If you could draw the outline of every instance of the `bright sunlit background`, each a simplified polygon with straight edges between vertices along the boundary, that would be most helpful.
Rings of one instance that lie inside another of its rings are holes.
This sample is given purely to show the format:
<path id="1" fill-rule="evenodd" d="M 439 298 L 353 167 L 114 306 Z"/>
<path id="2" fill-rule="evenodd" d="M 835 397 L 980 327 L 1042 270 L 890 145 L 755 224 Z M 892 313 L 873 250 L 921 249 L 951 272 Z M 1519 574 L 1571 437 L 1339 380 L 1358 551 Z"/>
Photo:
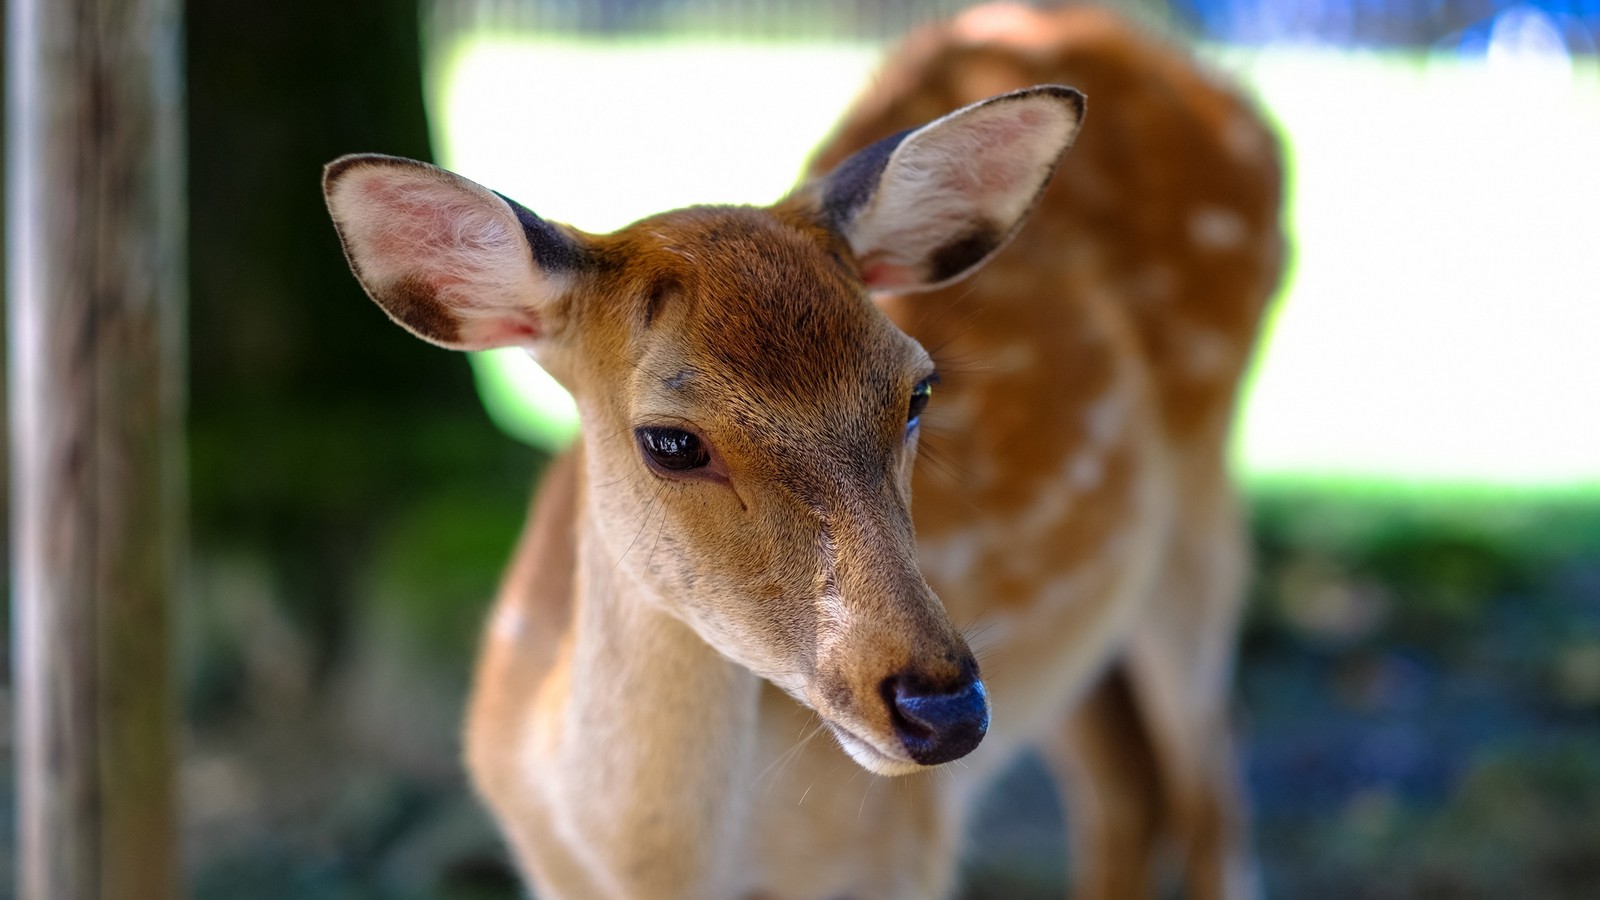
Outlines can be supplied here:
<path id="1" fill-rule="evenodd" d="M 1203 45 L 1199 52 L 1255 92 L 1284 133 L 1292 177 L 1289 214 L 1296 255 L 1246 401 L 1236 454 L 1252 482 L 1332 478 L 1393 486 L 1600 487 L 1600 281 L 1593 266 L 1600 242 L 1600 69 L 1593 55 L 1576 55 L 1560 16 L 1519 5 L 1429 50 L 1353 50 L 1307 40 L 1256 46 Z M 794 183 L 808 153 L 870 77 L 883 47 L 859 41 L 601 40 L 466 31 L 449 44 L 435 70 L 431 108 L 440 162 L 522 201 L 542 215 L 590 230 L 610 230 L 651 213 L 697 202 L 772 202 Z M 516 351 L 499 351 L 473 360 L 485 406 L 500 427 L 536 445 L 557 447 L 576 432 L 575 414 L 563 391 Z"/>

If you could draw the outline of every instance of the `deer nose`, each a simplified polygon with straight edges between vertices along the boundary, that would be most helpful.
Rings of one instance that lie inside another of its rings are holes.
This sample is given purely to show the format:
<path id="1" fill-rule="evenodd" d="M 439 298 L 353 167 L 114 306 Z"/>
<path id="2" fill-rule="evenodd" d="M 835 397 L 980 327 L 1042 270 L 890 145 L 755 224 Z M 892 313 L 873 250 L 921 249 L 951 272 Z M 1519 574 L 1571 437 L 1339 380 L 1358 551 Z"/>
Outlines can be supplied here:
<path id="1" fill-rule="evenodd" d="M 977 676 L 975 665 L 968 665 L 955 685 L 940 685 L 910 673 L 897 674 L 885 680 L 883 690 L 895 731 L 912 759 L 919 764 L 932 766 L 958 759 L 975 749 L 986 733 L 989 723 L 989 713 L 985 688 Z"/>

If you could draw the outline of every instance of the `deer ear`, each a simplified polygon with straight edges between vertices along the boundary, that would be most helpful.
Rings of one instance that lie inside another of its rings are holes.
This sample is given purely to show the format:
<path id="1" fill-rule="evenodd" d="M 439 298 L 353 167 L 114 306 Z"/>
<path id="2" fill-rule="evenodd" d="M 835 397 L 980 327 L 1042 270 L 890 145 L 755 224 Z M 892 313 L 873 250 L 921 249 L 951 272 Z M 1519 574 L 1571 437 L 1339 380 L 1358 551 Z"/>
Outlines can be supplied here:
<path id="1" fill-rule="evenodd" d="M 530 346 L 549 331 L 551 312 L 567 288 L 586 251 L 580 240 L 489 189 L 445 170 L 417 161 L 372 154 L 344 156 L 326 166 L 323 183 L 326 200 L 352 269 L 369 295 L 398 323 L 424 340 L 452 349 L 477 350 L 513 345 Z"/>
<path id="2" fill-rule="evenodd" d="M 869 288 L 889 293 L 933 289 L 958 279 L 982 264 L 1012 237 L 1034 205 L 1075 136 L 1086 107 L 1082 93 L 1062 86 L 1039 86 L 994 97 L 963 108 L 922 127 L 884 139 L 849 158 L 823 180 L 821 201 L 825 218 L 850 244 Z"/>

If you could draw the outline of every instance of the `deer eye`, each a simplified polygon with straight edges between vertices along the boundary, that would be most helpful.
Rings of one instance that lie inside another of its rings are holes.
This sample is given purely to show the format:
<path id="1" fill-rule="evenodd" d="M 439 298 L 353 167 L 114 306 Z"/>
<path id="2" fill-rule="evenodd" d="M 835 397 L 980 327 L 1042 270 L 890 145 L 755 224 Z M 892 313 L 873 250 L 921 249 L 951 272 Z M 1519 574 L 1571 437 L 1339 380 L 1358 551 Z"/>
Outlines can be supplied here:
<path id="1" fill-rule="evenodd" d="M 936 375 L 922 380 L 914 386 L 909 405 L 907 423 L 907 433 L 916 428 L 932 394 L 933 386 L 938 380 Z"/>
<path id="2" fill-rule="evenodd" d="M 662 469 L 670 471 L 685 471 L 705 467 L 710 462 L 710 454 L 699 437 L 690 432 L 672 428 L 658 427 L 642 427 L 635 430 L 636 439 L 647 461 Z"/>

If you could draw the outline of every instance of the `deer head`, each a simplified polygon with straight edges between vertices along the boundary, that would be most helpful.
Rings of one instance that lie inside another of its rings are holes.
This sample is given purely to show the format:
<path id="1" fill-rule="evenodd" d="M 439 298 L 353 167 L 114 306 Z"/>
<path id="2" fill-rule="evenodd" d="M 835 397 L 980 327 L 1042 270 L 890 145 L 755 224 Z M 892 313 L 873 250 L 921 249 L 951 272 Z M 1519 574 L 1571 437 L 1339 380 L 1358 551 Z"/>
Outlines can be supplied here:
<path id="1" fill-rule="evenodd" d="M 921 415 L 938 378 L 929 354 L 874 306 L 870 293 L 920 291 L 960 279 L 999 249 L 1020 226 L 1074 137 L 1083 113 L 1083 96 L 1072 89 L 1044 86 L 992 98 L 872 146 L 770 208 L 694 207 L 645 219 L 610 235 L 592 235 L 545 221 L 513 201 L 451 173 L 422 163 L 374 155 L 347 156 L 327 166 L 323 187 L 351 265 L 367 292 L 396 322 L 423 339 L 454 350 L 522 346 L 573 393 L 583 421 L 587 470 L 584 540 L 635 589 L 629 601 L 656 604 L 691 627 L 709 646 L 815 709 L 854 759 L 872 771 L 893 775 L 957 758 L 975 748 L 988 726 L 988 703 L 973 655 L 917 569 L 909 483 Z"/>

